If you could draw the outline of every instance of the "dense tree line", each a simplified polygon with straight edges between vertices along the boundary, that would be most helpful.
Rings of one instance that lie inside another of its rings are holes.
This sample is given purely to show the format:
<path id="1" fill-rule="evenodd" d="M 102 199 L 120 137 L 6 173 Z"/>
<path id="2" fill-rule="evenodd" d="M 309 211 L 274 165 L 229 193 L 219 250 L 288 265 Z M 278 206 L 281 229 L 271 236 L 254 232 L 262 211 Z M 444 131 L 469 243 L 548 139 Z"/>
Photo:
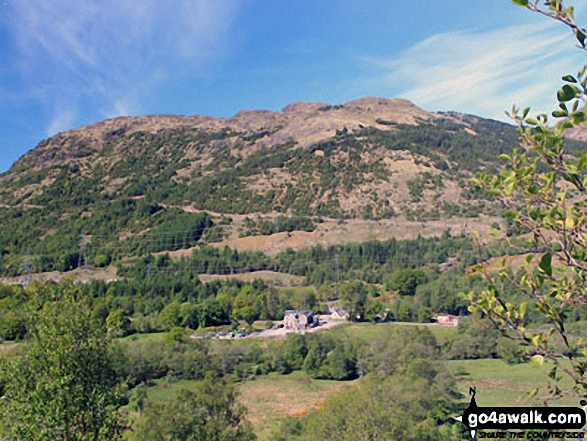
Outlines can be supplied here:
<path id="1" fill-rule="evenodd" d="M 158 260 L 156 264 L 159 268 L 174 272 L 190 272 L 195 275 L 204 273 L 213 274 L 230 274 L 264 270 L 271 270 L 305 277 L 308 284 L 319 285 L 328 282 L 357 279 L 370 283 L 383 283 L 386 276 L 397 270 L 421 268 L 427 266 L 433 268 L 452 260 L 464 266 L 476 263 L 479 258 L 471 240 L 466 237 L 452 237 L 447 233 L 441 238 L 421 238 L 403 241 L 393 239 L 386 241 L 372 241 L 356 244 L 330 246 L 326 248 L 319 246 L 297 251 L 287 250 L 272 258 L 260 252 L 241 252 L 227 248 L 221 250 L 209 247 L 201 247 L 193 251 L 190 256 L 176 261 L 166 260 Z M 138 261 L 131 267 L 121 268 L 122 274 L 134 277 L 146 277 L 149 264 L 153 265 L 153 259 L 148 257 Z M 501 255 L 511 250 L 507 244 L 499 243 L 482 250 L 482 257 Z"/>
<path id="2" fill-rule="evenodd" d="M 260 280 L 248 284 L 237 280 L 212 282 L 204 284 L 188 275 L 159 274 L 155 277 L 111 282 L 96 281 L 78 286 L 85 297 L 93 299 L 93 315 L 115 335 L 120 336 L 136 333 L 148 333 L 160 331 L 168 331 L 177 326 L 193 329 L 224 325 L 236 326 L 241 319 L 251 324 L 255 320 L 282 320 L 285 309 L 318 309 L 317 297 L 312 289 L 280 290 L 268 286 Z M 44 285 L 32 282 L 25 289 L 19 285 L 0 285 L 0 340 L 22 340 L 26 335 L 30 307 L 68 286 L 67 282 L 58 284 L 51 282 Z"/>
<path id="3" fill-rule="evenodd" d="M 176 208 L 166 208 L 148 201 L 121 198 L 108 204 L 108 208 L 98 205 L 89 213 L 85 213 L 83 208 L 78 208 L 70 216 L 70 222 L 60 224 L 57 212 L 48 208 L 27 210 L 17 209 L 8 210 L 6 219 L 12 221 L 4 228 L 0 229 L 0 273 L 9 276 L 23 275 L 28 272 L 69 271 L 76 268 L 81 263 L 102 266 L 113 260 L 119 260 L 125 256 L 188 248 L 197 244 L 204 234 L 208 234 L 216 228 L 212 218 L 206 213 L 188 213 Z M 47 225 L 56 227 L 47 234 Z M 119 236 L 124 231 L 127 235 L 121 241 Z"/>

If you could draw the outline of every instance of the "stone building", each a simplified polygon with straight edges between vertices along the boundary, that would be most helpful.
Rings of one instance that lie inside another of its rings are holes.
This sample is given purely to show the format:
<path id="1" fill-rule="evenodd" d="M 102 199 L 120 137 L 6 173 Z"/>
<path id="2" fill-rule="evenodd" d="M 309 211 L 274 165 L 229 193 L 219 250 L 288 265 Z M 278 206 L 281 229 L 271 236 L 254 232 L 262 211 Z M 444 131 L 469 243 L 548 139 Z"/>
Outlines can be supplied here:
<path id="1" fill-rule="evenodd" d="M 438 325 L 442 326 L 451 327 L 457 327 L 459 322 L 459 317 L 454 315 L 448 314 L 438 314 L 436 317 L 436 321 Z"/>
<path id="2" fill-rule="evenodd" d="M 299 330 L 308 328 L 316 326 L 318 322 L 317 318 L 312 311 L 286 310 L 284 316 L 284 326 L 286 329 Z"/>

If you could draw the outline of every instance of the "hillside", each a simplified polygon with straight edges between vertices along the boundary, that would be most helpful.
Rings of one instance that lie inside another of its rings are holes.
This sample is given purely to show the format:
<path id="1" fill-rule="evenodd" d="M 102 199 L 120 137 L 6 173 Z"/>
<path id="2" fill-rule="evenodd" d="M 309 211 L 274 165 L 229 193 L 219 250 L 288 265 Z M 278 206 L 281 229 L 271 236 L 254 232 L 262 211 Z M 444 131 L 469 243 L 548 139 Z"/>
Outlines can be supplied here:
<path id="1" fill-rule="evenodd" d="M 498 154 L 511 151 L 517 144 L 516 128 L 503 123 L 455 113 L 429 113 L 402 99 L 365 98 L 334 106 L 320 103 L 292 103 L 279 112 L 245 110 L 227 119 L 198 116 L 153 116 L 116 118 L 60 134 L 40 143 L 16 162 L 10 170 L 0 176 L 0 197 L 3 213 L 0 223 L 1 275 L 17 275 L 27 269 L 27 252 L 36 256 L 35 271 L 70 270 L 86 259 L 85 250 L 89 248 L 99 267 L 113 259 L 131 255 L 188 249 L 203 241 L 274 252 L 293 246 L 287 239 L 268 246 L 239 242 L 239 238 L 271 235 L 298 230 L 310 235 L 321 223 L 333 227 L 345 220 L 355 220 L 378 232 L 361 240 L 395 237 L 377 221 L 395 218 L 407 223 L 413 234 L 415 222 L 458 220 L 444 223 L 448 228 L 467 224 L 467 218 L 496 214 L 486 195 L 475 193 L 469 183 L 474 173 L 484 169 L 495 170 L 499 167 Z M 329 243 L 349 243 L 348 234 L 333 233 Z M 310 242 L 321 242 L 316 236 Z"/>

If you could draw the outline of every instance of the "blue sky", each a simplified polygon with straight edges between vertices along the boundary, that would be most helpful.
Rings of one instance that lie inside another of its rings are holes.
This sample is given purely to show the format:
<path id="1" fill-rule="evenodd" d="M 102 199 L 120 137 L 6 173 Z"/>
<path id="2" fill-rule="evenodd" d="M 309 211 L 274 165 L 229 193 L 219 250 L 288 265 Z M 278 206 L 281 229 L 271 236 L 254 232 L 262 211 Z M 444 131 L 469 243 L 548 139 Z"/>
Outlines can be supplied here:
<path id="1" fill-rule="evenodd" d="M 336 104 L 364 96 L 404 97 L 427 110 L 455 110 L 503 120 L 505 110 L 515 103 L 543 111 L 553 108 L 561 75 L 576 72 L 585 60 L 585 54 L 575 48 L 568 30 L 563 26 L 512 5 L 509 0 L 422 0 L 415 2 L 383 0 L 0 0 L 0 171 L 6 171 L 16 159 L 44 139 L 59 132 L 115 116 L 163 113 L 228 117 L 243 109 L 279 110 L 292 101 L 317 101 Z M 587 17 L 585 8 L 576 1 L 578 19 Z"/>

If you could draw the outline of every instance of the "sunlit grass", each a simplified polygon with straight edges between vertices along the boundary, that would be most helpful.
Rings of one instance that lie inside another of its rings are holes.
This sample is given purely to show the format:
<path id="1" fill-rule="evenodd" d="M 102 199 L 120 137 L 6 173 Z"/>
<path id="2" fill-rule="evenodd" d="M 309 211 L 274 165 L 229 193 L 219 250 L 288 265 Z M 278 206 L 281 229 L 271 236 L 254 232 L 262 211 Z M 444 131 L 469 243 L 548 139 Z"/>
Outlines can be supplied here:
<path id="1" fill-rule="evenodd" d="M 539 396 L 546 393 L 546 388 L 550 379 L 546 376 L 549 371 L 548 366 L 539 366 L 532 363 L 508 364 L 502 360 L 490 359 L 483 359 L 479 360 L 454 360 L 447 363 L 457 378 L 460 392 L 465 396 L 464 401 L 469 401 L 468 393 L 470 387 L 477 387 L 476 401 L 479 406 L 519 406 L 535 404 L 541 404 L 540 400 L 532 399 L 528 394 L 535 388 L 540 388 Z M 563 399 L 551 402 L 552 406 L 562 405 L 579 406 L 579 399 L 575 397 L 566 397 Z M 570 379 L 564 378 L 561 382 L 561 388 L 569 388 L 572 384 Z"/>

